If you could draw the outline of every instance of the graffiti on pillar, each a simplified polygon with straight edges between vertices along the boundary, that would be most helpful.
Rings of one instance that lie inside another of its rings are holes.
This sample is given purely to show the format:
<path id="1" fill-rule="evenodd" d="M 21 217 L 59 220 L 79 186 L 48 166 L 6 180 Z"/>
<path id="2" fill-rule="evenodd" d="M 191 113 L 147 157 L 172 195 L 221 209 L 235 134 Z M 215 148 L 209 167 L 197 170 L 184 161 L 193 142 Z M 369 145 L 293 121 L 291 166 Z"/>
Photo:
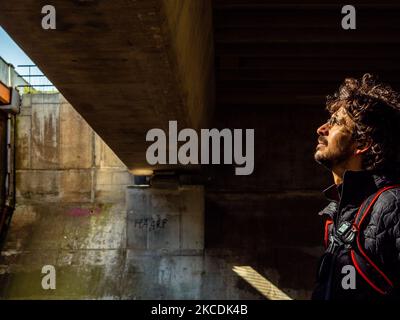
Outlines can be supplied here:
<path id="1" fill-rule="evenodd" d="M 142 229 L 150 231 L 156 231 L 154 230 L 164 229 L 169 219 L 165 218 L 161 218 L 161 216 L 157 215 L 155 216 L 157 217 L 142 218 L 138 218 L 134 220 L 134 227 L 138 229 Z"/>

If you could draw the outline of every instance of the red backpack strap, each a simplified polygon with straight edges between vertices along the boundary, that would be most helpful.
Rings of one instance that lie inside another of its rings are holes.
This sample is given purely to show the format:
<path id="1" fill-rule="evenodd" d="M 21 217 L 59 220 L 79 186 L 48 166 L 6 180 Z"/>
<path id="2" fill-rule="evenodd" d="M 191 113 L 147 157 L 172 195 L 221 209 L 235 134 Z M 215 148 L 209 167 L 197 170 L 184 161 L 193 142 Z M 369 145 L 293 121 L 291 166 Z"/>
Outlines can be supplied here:
<path id="1" fill-rule="evenodd" d="M 324 243 L 326 249 L 328 247 L 329 235 L 330 231 L 330 227 L 333 223 L 333 220 L 329 218 L 330 219 L 327 219 L 325 223 L 324 234 Z"/>
<path id="2" fill-rule="evenodd" d="M 393 283 L 377 265 L 368 257 L 361 245 L 360 237 L 361 233 L 360 231 L 363 223 L 370 212 L 373 206 L 381 194 L 388 190 L 400 187 L 400 185 L 394 185 L 382 188 L 371 197 L 366 200 L 360 207 L 355 218 L 353 226 L 357 231 L 356 238 L 356 250 L 353 247 L 350 252 L 353 263 L 358 272 L 373 289 L 383 295 L 388 294 L 393 288 Z"/>

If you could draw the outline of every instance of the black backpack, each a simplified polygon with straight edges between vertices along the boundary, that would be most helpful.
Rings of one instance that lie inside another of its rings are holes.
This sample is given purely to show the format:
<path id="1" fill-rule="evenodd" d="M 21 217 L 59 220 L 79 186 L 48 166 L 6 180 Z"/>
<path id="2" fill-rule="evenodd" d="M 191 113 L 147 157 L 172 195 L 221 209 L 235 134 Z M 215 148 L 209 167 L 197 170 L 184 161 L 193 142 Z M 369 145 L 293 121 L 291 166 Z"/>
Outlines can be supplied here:
<path id="1" fill-rule="evenodd" d="M 334 254 L 337 248 L 345 246 L 348 250 L 349 248 L 350 256 L 355 268 L 365 281 L 377 292 L 382 295 L 387 295 L 391 293 L 394 288 L 394 284 L 378 266 L 368 257 L 360 243 L 360 235 L 363 224 L 371 209 L 381 194 L 388 190 L 400 187 L 400 185 L 393 185 L 382 188 L 362 203 L 354 219 L 353 224 L 347 221 L 342 223 L 338 228 L 334 228 L 333 221 L 330 219 L 327 220 L 325 226 L 325 244 L 328 253 Z"/>

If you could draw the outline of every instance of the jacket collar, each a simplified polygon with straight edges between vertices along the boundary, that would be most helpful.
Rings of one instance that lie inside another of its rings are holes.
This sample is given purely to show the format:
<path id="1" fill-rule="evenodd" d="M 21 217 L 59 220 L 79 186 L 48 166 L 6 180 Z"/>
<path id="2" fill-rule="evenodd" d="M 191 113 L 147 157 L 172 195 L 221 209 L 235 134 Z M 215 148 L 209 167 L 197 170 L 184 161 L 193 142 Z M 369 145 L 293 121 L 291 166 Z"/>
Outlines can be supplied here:
<path id="1" fill-rule="evenodd" d="M 359 207 L 364 200 L 369 196 L 385 186 L 393 183 L 393 179 L 386 174 L 370 171 L 350 171 L 345 171 L 342 184 L 338 185 L 333 184 L 323 191 L 324 194 L 327 199 L 335 203 L 321 211 L 320 214 L 331 214 L 333 207 L 337 207 L 342 208 L 348 205 Z"/>

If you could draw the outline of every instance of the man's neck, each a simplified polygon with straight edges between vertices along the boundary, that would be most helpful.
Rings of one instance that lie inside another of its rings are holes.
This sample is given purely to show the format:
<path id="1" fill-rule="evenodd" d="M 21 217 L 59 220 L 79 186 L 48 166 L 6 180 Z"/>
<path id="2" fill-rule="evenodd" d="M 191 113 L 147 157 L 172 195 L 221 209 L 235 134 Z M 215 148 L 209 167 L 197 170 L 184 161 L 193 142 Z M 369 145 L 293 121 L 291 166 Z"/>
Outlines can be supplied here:
<path id="1" fill-rule="evenodd" d="M 336 185 L 340 185 L 343 181 L 343 178 L 345 170 L 332 170 L 332 171 L 334 182 Z"/>
<path id="2" fill-rule="evenodd" d="M 350 161 L 344 165 L 333 167 L 332 171 L 334 182 L 337 186 L 338 185 L 342 184 L 343 182 L 344 173 L 349 170 L 350 171 L 359 171 L 363 170 L 362 167 L 361 162 L 354 161 Z"/>

